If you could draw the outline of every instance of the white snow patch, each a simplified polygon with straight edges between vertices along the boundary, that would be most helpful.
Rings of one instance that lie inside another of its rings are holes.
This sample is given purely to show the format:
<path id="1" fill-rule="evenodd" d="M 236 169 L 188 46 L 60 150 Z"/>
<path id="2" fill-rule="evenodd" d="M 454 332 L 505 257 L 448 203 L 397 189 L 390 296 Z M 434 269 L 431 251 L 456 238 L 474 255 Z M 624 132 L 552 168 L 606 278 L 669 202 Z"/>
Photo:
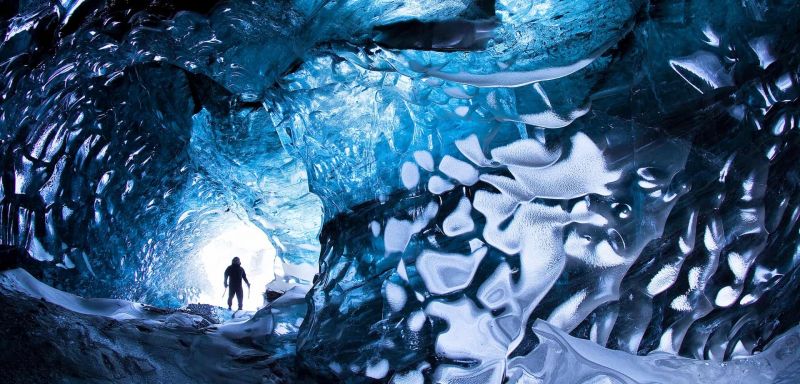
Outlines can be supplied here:
<path id="1" fill-rule="evenodd" d="M 474 222 L 471 216 L 472 206 L 468 198 L 462 196 L 456 208 L 443 222 L 443 231 L 446 235 L 451 237 L 461 235 L 472 231 L 475 227 Z"/>
<path id="2" fill-rule="evenodd" d="M 438 195 L 451 190 L 456 186 L 442 178 L 438 176 L 434 175 L 429 179 L 428 186 L 428 190 L 432 193 Z"/>
<path id="3" fill-rule="evenodd" d="M 420 151 L 415 151 L 413 155 L 415 160 L 419 166 L 428 171 L 431 172 L 434 170 L 434 161 L 432 156 L 429 151 L 422 150 Z"/>
<path id="4" fill-rule="evenodd" d="M 384 378 L 387 374 L 389 370 L 389 363 L 386 359 L 382 359 L 373 365 L 368 363 L 366 369 L 365 374 L 369 377 L 375 379 L 380 379 Z"/>
<path id="5" fill-rule="evenodd" d="M 478 180 L 479 176 L 479 172 L 469 164 L 461 160 L 459 160 L 447 154 L 440 163 L 439 170 L 448 176 L 462 184 L 468 186 L 475 184 Z"/>
<path id="6" fill-rule="evenodd" d="M 419 170 L 417 166 L 413 163 L 409 162 L 405 162 L 402 166 L 401 171 L 401 180 L 403 184 L 406 189 L 413 189 L 418 185 L 420 178 Z"/>

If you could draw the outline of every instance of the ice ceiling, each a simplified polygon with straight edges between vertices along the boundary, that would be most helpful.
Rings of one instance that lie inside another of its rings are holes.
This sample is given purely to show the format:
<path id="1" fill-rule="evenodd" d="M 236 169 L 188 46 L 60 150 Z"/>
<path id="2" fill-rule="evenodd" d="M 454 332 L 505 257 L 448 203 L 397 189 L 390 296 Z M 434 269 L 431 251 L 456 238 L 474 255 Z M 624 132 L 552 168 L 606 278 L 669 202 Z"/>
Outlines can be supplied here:
<path id="1" fill-rule="evenodd" d="M 262 231 L 265 249 L 274 249 L 283 279 L 313 285 L 297 345 L 302 364 L 324 377 L 443 382 L 538 382 L 536 319 L 605 347 L 640 354 L 661 351 L 699 359 L 721 360 L 753 354 L 798 322 L 799 137 L 800 47 L 797 1 L 737 0 L 412 1 L 360 0 L 212 1 L 14 1 L 0 10 L 2 81 L 0 92 L 1 244 L 25 248 L 46 283 L 82 295 L 126 298 L 175 307 L 197 299 L 211 281 L 199 272 L 211 241 L 242 225 Z"/>

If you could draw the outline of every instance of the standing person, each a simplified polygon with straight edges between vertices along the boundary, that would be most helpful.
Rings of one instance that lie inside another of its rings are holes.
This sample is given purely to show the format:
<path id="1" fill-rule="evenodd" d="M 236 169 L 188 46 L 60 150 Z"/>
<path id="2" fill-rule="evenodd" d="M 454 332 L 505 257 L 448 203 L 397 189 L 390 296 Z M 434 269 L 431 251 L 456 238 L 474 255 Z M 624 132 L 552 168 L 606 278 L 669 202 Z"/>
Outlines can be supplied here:
<path id="1" fill-rule="evenodd" d="M 239 257 L 233 257 L 231 265 L 227 267 L 224 273 L 225 281 L 225 287 L 229 288 L 229 295 L 227 303 L 228 305 L 228 309 L 231 310 L 233 296 L 236 295 L 238 302 L 238 310 L 242 310 L 243 298 L 242 279 L 247 284 L 249 290 L 250 288 L 250 284 L 247 278 L 244 270 L 241 266 L 241 263 Z"/>

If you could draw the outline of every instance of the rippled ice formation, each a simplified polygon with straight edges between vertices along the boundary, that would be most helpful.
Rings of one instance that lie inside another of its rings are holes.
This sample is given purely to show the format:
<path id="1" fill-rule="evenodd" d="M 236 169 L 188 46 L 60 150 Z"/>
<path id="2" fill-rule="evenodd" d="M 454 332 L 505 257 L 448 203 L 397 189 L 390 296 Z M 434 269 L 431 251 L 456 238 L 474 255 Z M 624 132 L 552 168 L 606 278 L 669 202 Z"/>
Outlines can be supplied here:
<path id="1" fill-rule="evenodd" d="M 4 329 L 12 330 L 0 340 L 0 359 L 4 364 L 4 379 L 5 383 L 24 383 L 62 381 L 88 383 L 132 383 L 168 381 L 172 383 L 301 383 L 314 382 L 305 372 L 292 367 L 292 336 L 296 336 L 296 321 L 305 308 L 304 294 L 298 285 L 255 313 L 237 313 L 233 318 L 221 308 L 205 305 L 179 310 L 161 309 L 116 299 L 85 299 L 55 289 L 40 282 L 20 268 L 0 272 L 0 302 L 4 309 L 0 315 Z M 532 328 L 541 341 L 530 355 L 512 360 L 510 365 L 519 367 L 539 382 L 574 382 L 607 383 L 611 382 L 728 383 L 776 382 L 789 383 L 796 379 L 796 364 L 800 356 L 800 327 L 795 327 L 775 339 L 760 355 L 728 362 L 708 362 L 661 353 L 647 356 L 633 356 L 625 352 L 608 350 L 590 341 L 575 338 L 540 320 Z M 420 381 L 421 374 L 417 371 L 395 377 L 396 382 Z M 25 322 L 18 320 L 34 311 L 37 315 Z M 70 342 L 54 344 L 53 339 L 63 339 Z"/>
<path id="2" fill-rule="evenodd" d="M 233 220 L 247 220 L 269 234 L 288 270 L 308 270 L 318 262 L 318 276 L 287 273 L 286 280 L 313 283 L 307 312 L 297 342 L 301 365 L 323 379 L 463 382 L 543 381 L 534 363 L 554 328 L 608 348 L 635 354 L 663 353 L 718 361 L 750 356 L 798 323 L 798 113 L 798 3 L 791 1 L 645 1 L 641 0 L 515 1 L 206 1 L 195 2 L 23 1 L 3 10 L 1 129 L 2 135 L 2 243 L 27 249 L 49 283 L 74 292 L 180 305 L 197 294 L 192 252 Z M 624 379 L 589 375 L 564 380 L 606 382 Z"/>

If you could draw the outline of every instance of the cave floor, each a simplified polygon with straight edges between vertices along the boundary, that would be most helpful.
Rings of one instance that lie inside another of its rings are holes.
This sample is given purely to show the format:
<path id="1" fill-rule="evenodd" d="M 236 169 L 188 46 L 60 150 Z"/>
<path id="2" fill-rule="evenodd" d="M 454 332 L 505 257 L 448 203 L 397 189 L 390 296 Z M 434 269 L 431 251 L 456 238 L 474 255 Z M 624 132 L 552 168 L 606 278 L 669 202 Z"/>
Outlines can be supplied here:
<path id="1" fill-rule="evenodd" d="M 270 346 L 275 319 L 272 313 L 273 308 L 301 305 L 303 295 L 290 292 L 259 311 L 241 313 L 218 324 L 206 314 L 198 314 L 183 310 L 165 310 L 119 300 L 103 299 L 84 299 L 54 289 L 39 282 L 22 269 L 0 272 L 0 336 L 0 359 L 3 363 L 3 383 L 10 383 L 182 383 L 301 383 L 305 381 L 294 369 L 294 357 L 289 353 L 269 353 L 275 349 Z M 223 317 L 231 314 L 226 310 L 222 310 Z"/>

